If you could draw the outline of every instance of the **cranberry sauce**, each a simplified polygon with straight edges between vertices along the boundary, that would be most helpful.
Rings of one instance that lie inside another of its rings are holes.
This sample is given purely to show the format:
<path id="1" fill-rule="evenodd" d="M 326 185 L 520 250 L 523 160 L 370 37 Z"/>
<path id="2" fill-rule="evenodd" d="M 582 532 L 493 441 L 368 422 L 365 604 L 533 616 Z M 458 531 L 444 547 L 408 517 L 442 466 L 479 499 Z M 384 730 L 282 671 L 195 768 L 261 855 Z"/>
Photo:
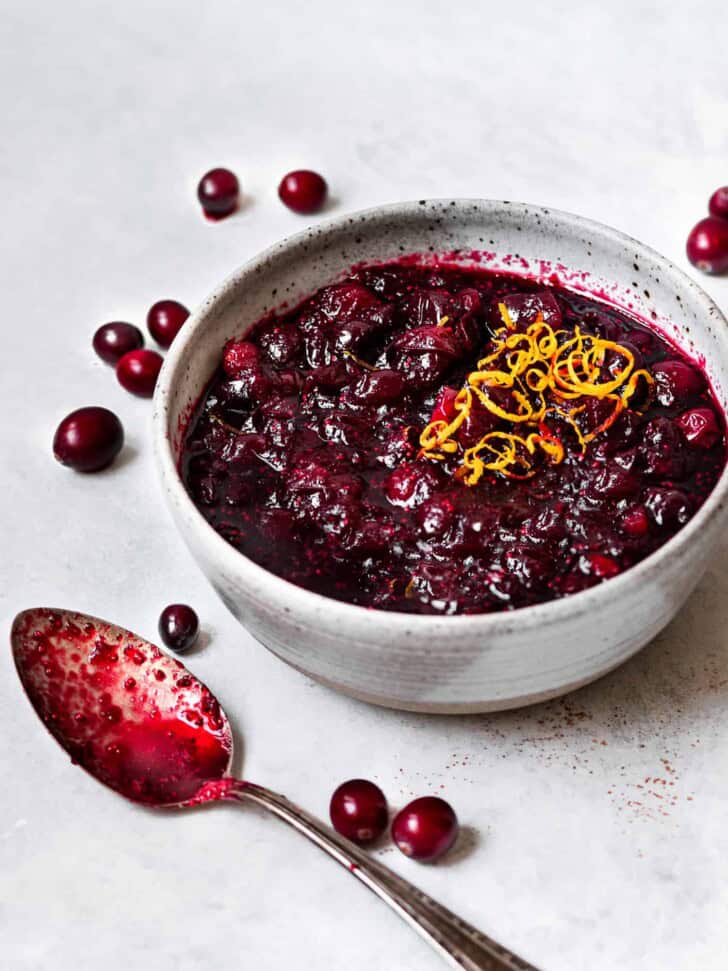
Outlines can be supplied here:
<path id="1" fill-rule="evenodd" d="M 35 710 L 72 759 L 99 780 L 132 800 L 151 805 L 164 805 L 195 799 L 202 788 L 222 779 L 227 769 L 232 745 L 228 723 L 219 705 L 207 688 L 189 674 L 181 664 L 149 644 L 103 622 L 90 623 L 87 617 L 51 610 L 33 610 L 20 614 L 12 629 L 15 660 L 23 685 Z"/>
<path id="2" fill-rule="evenodd" d="M 188 427 L 180 466 L 186 487 L 204 517 L 230 544 L 273 573 L 320 594 L 364 606 L 408 612 L 456 614 L 511 609 L 564 596 L 608 579 L 648 556 L 687 523 L 713 488 L 725 464 L 724 420 L 700 371 L 666 341 L 624 313 L 566 290 L 478 270 L 387 265 L 358 271 L 345 281 L 324 288 L 293 310 L 258 322 L 246 339 L 227 344 L 221 364 Z M 503 342 L 509 333 L 541 356 L 521 395 L 498 386 L 502 378 L 482 358 L 497 357 L 500 369 L 516 367 Z M 462 393 L 473 399 L 466 418 L 445 444 L 426 437 L 425 428 L 443 430 L 462 407 Z M 576 378 L 593 396 L 569 393 Z M 551 380 L 550 402 L 538 388 Z M 466 390 L 475 377 L 481 388 Z"/>

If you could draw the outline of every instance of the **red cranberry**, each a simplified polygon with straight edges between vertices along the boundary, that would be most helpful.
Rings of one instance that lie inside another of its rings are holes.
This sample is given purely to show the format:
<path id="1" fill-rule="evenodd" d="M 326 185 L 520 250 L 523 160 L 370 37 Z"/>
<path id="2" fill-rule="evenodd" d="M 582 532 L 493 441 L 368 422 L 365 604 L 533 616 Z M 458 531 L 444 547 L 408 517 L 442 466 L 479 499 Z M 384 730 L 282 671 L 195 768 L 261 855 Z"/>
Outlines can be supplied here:
<path id="1" fill-rule="evenodd" d="M 728 219 L 728 186 L 724 186 L 717 189 L 710 198 L 709 205 L 709 211 L 712 216 L 717 218 Z"/>
<path id="2" fill-rule="evenodd" d="M 458 390 L 446 386 L 441 389 L 436 398 L 429 421 L 431 422 L 440 421 L 451 422 L 455 415 L 455 400 L 458 394 Z"/>
<path id="3" fill-rule="evenodd" d="M 698 407 L 685 412 L 674 420 L 680 428 L 684 436 L 689 443 L 698 447 L 709 449 L 720 439 L 721 433 L 714 411 L 706 407 Z"/>
<path id="4" fill-rule="evenodd" d="M 127 390 L 136 395 L 144 397 L 151 397 L 154 391 L 158 375 L 163 363 L 162 357 L 155 351 L 144 349 L 127 352 L 117 363 L 116 372 L 119 383 Z"/>
<path id="5" fill-rule="evenodd" d="M 679 489 L 655 488 L 649 490 L 645 504 L 655 523 L 659 526 L 674 528 L 684 525 L 690 518 L 692 514 L 692 508 L 691 503 L 687 495 Z"/>
<path id="6" fill-rule="evenodd" d="M 115 365 L 125 353 L 144 347 L 144 338 L 142 332 L 134 325 L 124 322 L 110 322 L 99 327 L 93 336 L 93 347 L 97 355 L 104 361 L 109 364 Z"/>
<path id="7" fill-rule="evenodd" d="M 206 173 L 199 182 L 197 191 L 198 199 L 206 216 L 211 219 L 218 220 L 230 215 L 237 209 L 239 196 L 239 183 L 237 177 L 229 170 L 222 168 L 216 168 Z"/>
<path id="8" fill-rule="evenodd" d="M 586 574 L 601 579 L 607 579 L 615 576 L 620 572 L 618 563 L 612 558 L 596 552 L 591 552 L 581 557 L 580 564 L 581 569 Z"/>
<path id="9" fill-rule="evenodd" d="M 78 409 L 61 420 L 54 437 L 53 444 L 54 455 L 59 462 L 80 472 L 94 472 L 109 466 L 122 448 L 124 440 L 123 428 L 117 416 L 107 408 L 95 406 Z"/>
<path id="10" fill-rule="evenodd" d="M 419 463 L 403 463 L 393 470 L 383 483 L 383 490 L 389 502 L 396 506 L 409 509 L 417 506 L 429 499 L 438 484 L 439 479 L 436 470 L 421 462 Z"/>
<path id="11" fill-rule="evenodd" d="M 728 271 L 728 219 L 709 216 L 697 223 L 688 236 L 686 247 L 688 259 L 701 271 L 713 274 L 720 274 Z"/>
<path id="12" fill-rule="evenodd" d="M 159 617 L 158 628 L 160 636 L 166 646 L 178 653 L 183 653 L 189 650 L 194 644 L 197 638 L 199 630 L 199 623 L 197 614 L 190 606 L 183 604 L 171 604 L 164 608 Z"/>
<path id="13" fill-rule="evenodd" d="M 704 379 L 699 371 L 680 360 L 671 359 L 658 362 L 651 367 L 657 386 L 656 390 L 659 403 L 668 408 L 678 399 L 686 398 L 700 393 L 704 386 Z"/>
<path id="14" fill-rule="evenodd" d="M 147 326 L 152 337 L 162 348 L 168 348 L 191 313 L 185 306 L 175 300 L 165 299 L 157 302 L 151 307 L 147 315 Z"/>
<path id="15" fill-rule="evenodd" d="M 392 837 L 399 849 L 406 855 L 416 860 L 431 862 L 438 858 L 450 849 L 457 839 L 459 824 L 455 813 L 448 803 L 437 797 L 423 797 L 414 800 L 402 809 L 394 818 L 391 829 Z"/>
<path id="16" fill-rule="evenodd" d="M 259 351 L 257 346 L 249 341 L 230 341 L 225 347 L 223 359 L 223 369 L 230 378 L 237 378 L 244 372 L 257 368 L 259 360 Z"/>
<path id="17" fill-rule="evenodd" d="M 351 395 L 357 402 L 369 405 L 378 406 L 395 401 L 401 397 L 405 388 L 405 379 L 399 371 L 388 369 L 379 369 L 375 371 L 368 371 L 363 375 L 352 389 Z"/>
<path id="18" fill-rule="evenodd" d="M 623 531 L 628 535 L 636 538 L 646 535 L 649 529 L 649 520 L 645 507 L 640 505 L 627 510 L 623 515 L 621 522 Z"/>
<path id="19" fill-rule="evenodd" d="M 381 790 L 372 782 L 362 779 L 353 779 L 342 784 L 333 793 L 330 803 L 330 816 L 333 827 L 337 832 L 356 843 L 361 844 L 371 843 L 382 835 L 387 826 L 388 814 L 386 799 Z"/>
<path id="20" fill-rule="evenodd" d="M 300 214 L 310 214 L 319 211 L 324 204 L 327 194 L 327 183 L 318 173 L 308 170 L 295 170 L 284 176 L 279 185 L 278 190 L 279 198 L 290 209 Z"/>

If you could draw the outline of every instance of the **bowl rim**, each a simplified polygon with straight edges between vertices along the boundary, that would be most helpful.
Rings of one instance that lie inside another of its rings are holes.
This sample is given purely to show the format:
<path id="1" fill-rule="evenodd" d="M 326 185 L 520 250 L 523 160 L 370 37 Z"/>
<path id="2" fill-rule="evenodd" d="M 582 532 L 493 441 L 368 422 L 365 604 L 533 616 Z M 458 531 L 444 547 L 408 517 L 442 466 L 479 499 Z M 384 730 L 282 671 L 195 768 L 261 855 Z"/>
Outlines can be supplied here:
<path id="1" fill-rule="evenodd" d="M 153 419 L 153 446 L 158 476 L 192 529 L 196 530 L 220 567 L 258 589 L 267 588 L 268 599 L 293 616 L 303 614 L 318 618 L 325 611 L 328 623 L 344 631 L 364 625 L 371 630 L 377 623 L 392 633 L 419 634 L 436 632 L 441 635 L 503 634 L 516 628 L 522 631 L 539 628 L 594 611 L 596 606 L 618 601 L 625 590 L 659 572 L 668 558 L 679 558 L 707 527 L 717 528 L 717 516 L 724 510 L 728 493 L 728 463 L 703 505 L 682 529 L 638 564 L 595 586 L 564 597 L 514 609 L 467 615 L 418 614 L 367 607 L 331 598 L 299 586 L 265 569 L 227 542 L 203 517 L 182 483 L 173 451 L 170 430 L 170 405 L 178 369 L 193 336 L 205 322 L 211 310 L 239 286 L 241 280 L 256 273 L 256 269 L 302 244 L 340 232 L 349 232 L 355 219 L 360 233 L 380 219 L 427 213 L 429 206 L 452 207 L 455 212 L 472 209 L 518 213 L 530 220 L 535 212 L 544 212 L 567 228 L 589 232 L 632 249 L 667 271 L 682 290 L 690 290 L 706 315 L 716 324 L 725 326 L 724 334 L 715 334 L 722 343 L 728 365 L 728 320 L 710 296 L 678 266 L 655 250 L 631 236 L 595 220 L 552 207 L 502 200 L 444 197 L 384 204 L 355 211 L 313 224 L 270 245 L 229 273 L 190 315 L 167 354 L 155 388 Z"/>

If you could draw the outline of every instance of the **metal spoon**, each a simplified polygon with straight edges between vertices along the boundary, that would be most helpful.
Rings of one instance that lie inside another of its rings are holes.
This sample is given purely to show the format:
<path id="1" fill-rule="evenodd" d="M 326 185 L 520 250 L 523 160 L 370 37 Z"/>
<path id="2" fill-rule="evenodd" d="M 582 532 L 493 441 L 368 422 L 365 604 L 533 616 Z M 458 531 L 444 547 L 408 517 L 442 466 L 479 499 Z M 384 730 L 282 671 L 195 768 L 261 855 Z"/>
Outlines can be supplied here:
<path id="1" fill-rule="evenodd" d="M 451 966 L 469 971 L 535 971 L 534 967 L 472 927 L 350 842 L 281 796 L 255 784 L 231 778 L 232 738 L 228 720 L 212 693 L 176 660 L 127 630 L 92 617 L 71 611 L 37 608 L 19 613 L 12 626 L 11 643 L 17 670 L 30 702 L 52 735 L 77 763 L 97 779 L 131 800 L 152 807 L 186 807 L 210 801 L 250 801 L 275 814 L 326 852 L 389 905 L 444 957 Z"/>

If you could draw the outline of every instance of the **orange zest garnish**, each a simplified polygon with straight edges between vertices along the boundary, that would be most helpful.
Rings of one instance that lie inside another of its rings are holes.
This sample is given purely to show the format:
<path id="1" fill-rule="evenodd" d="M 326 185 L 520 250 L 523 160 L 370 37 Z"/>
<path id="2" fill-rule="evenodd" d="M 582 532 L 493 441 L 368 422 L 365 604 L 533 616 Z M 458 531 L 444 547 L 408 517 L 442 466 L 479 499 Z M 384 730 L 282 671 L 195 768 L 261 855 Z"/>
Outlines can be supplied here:
<path id="1" fill-rule="evenodd" d="M 582 332 L 579 327 L 555 330 L 539 316 L 525 331 L 517 331 L 505 304 L 500 303 L 499 310 L 504 325 L 495 335 L 492 352 L 480 359 L 453 402 L 453 418 L 432 420 L 420 434 L 421 456 L 437 460 L 462 453 L 462 464 L 455 474 L 469 485 L 475 485 L 487 470 L 512 478 L 530 478 L 537 471 L 536 460 L 558 465 L 565 458 L 565 449 L 559 438 L 545 423 L 546 417 L 553 416 L 567 424 L 574 431 L 583 454 L 588 443 L 607 430 L 627 407 L 642 378 L 651 386 L 655 381 L 646 369 L 635 370 L 634 356 L 630 349 L 616 342 Z M 472 412 L 475 399 L 492 414 L 511 426 L 523 427 L 524 435 L 512 430 L 490 431 L 470 448 L 463 448 L 456 435 Z M 613 402 L 612 411 L 594 428 L 585 431 L 576 420 L 589 398 Z M 611 369 L 605 368 L 607 355 L 611 355 Z"/>

